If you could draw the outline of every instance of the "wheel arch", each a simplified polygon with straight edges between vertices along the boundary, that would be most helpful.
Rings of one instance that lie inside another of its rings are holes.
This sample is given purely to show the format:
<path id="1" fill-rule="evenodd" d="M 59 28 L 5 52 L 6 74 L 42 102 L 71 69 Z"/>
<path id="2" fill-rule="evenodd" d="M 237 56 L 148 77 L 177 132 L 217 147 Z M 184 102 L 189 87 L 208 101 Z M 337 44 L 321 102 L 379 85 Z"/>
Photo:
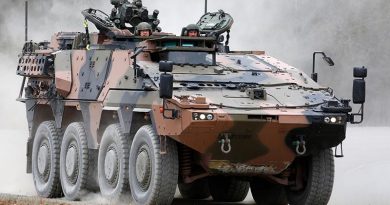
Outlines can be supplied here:
<path id="1" fill-rule="evenodd" d="M 85 122 L 82 113 L 78 110 L 76 106 L 65 106 L 65 102 L 60 100 L 54 101 L 49 104 L 38 104 L 36 100 L 27 100 L 26 103 L 26 110 L 28 122 L 29 133 L 29 137 L 27 143 L 27 152 L 26 154 L 27 158 L 27 162 L 26 173 L 32 173 L 32 155 L 33 143 L 37 129 L 42 122 L 49 121 L 55 121 L 56 127 L 58 129 L 62 129 L 62 131 L 70 124 L 73 122 L 78 122 L 80 121 Z"/>
<path id="2" fill-rule="evenodd" d="M 37 104 L 37 100 L 30 100 L 26 101 L 26 110 L 28 125 L 29 132 L 29 136 L 27 142 L 27 148 L 26 152 L 27 161 L 26 172 L 28 173 L 32 173 L 32 152 L 33 144 L 36 132 L 40 124 L 45 121 L 50 121 L 54 120 L 54 117 L 51 111 L 51 109 L 49 105 Z"/>
<path id="3" fill-rule="evenodd" d="M 138 129 L 145 125 L 150 124 L 152 125 L 155 130 L 156 127 L 152 116 L 153 114 L 151 110 L 152 109 L 134 108 L 130 106 L 121 106 L 117 111 L 118 120 L 120 124 L 123 133 L 125 134 L 129 134 L 130 136 L 134 136 Z"/>

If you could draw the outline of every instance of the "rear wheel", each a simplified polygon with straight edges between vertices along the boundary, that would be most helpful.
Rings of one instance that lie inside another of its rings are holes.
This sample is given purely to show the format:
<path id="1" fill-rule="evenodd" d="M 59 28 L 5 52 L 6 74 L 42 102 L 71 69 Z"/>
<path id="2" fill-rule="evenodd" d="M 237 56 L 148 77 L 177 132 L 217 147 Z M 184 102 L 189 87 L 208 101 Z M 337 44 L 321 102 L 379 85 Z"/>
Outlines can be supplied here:
<path id="1" fill-rule="evenodd" d="M 215 201 L 226 202 L 238 202 L 243 201 L 246 197 L 248 193 L 249 189 L 249 182 L 245 181 L 243 181 L 234 177 L 214 176 L 216 177 L 210 177 L 209 184 L 210 191 L 211 195 Z"/>
<path id="2" fill-rule="evenodd" d="M 258 205 L 284 205 L 289 204 L 287 200 L 284 186 L 279 184 L 275 184 L 263 179 L 254 179 L 250 182 L 250 186 L 253 198 Z"/>
<path id="3" fill-rule="evenodd" d="M 129 180 L 131 193 L 135 203 L 145 205 L 152 205 L 156 204 L 163 205 L 167 205 L 172 203 L 176 189 L 178 178 L 178 156 L 176 143 L 169 138 L 165 138 L 161 139 L 164 143 L 165 154 L 161 154 L 160 136 L 158 136 L 152 126 L 148 125 L 145 125 L 138 130 L 133 140 L 130 152 L 129 163 Z"/>
<path id="4" fill-rule="evenodd" d="M 297 176 L 301 175 L 302 187 L 298 189 L 295 187 L 290 187 L 286 190 L 288 199 L 290 204 L 295 205 L 326 205 L 330 198 L 332 192 L 334 177 L 334 159 L 332 149 L 326 149 L 322 150 L 318 153 L 306 158 L 303 158 L 296 162 L 295 166 L 297 171 Z"/>
<path id="5" fill-rule="evenodd" d="M 180 192 L 183 198 L 188 199 L 204 199 L 210 197 L 210 192 L 209 187 L 208 178 L 203 178 L 187 184 L 183 183 L 180 183 L 178 186 Z"/>
<path id="6" fill-rule="evenodd" d="M 89 152 L 87 142 L 87 137 L 84 128 L 83 123 L 76 122 L 69 125 L 66 130 L 64 136 L 62 143 L 61 149 L 60 162 L 60 175 L 62 186 L 64 193 L 65 197 L 70 200 L 79 200 L 85 191 L 89 168 Z"/>
<path id="7" fill-rule="evenodd" d="M 32 153 L 32 171 L 35 188 L 39 196 L 47 198 L 53 198 L 62 196 L 62 191 L 59 177 L 60 175 L 60 169 L 59 171 L 60 162 L 61 132 L 57 129 L 54 121 L 45 121 L 40 124 L 37 130 L 35 135 Z"/>
<path id="8" fill-rule="evenodd" d="M 127 136 L 122 133 L 121 129 L 119 124 L 113 124 L 106 128 L 100 145 L 98 161 L 98 175 L 99 185 L 102 195 L 108 198 L 116 200 L 119 199 L 126 189 L 128 185 L 128 163 L 129 149 L 128 140 Z"/>

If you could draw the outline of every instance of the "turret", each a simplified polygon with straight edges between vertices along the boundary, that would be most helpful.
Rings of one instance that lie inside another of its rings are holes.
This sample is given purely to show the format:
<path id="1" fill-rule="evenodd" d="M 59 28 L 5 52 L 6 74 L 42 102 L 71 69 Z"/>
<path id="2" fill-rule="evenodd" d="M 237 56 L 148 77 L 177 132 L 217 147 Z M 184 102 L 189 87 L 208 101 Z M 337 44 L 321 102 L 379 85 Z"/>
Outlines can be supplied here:
<path id="1" fill-rule="evenodd" d="M 110 20 L 114 22 L 115 26 L 120 29 L 130 29 L 131 32 L 134 32 L 134 28 L 141 22 L 145 22 L 149 23 L 152 27 L 153 32 L 162 30 L 158 26 L 160 22 L 158 19 L 159 11 L 155 9 L 150 16 L 148 9 L 144 7 L 141 0 L 135 0 L 131 3 L 126 0 L 111 0 L 111 4 L 114 5 L 110 16 Z"/>

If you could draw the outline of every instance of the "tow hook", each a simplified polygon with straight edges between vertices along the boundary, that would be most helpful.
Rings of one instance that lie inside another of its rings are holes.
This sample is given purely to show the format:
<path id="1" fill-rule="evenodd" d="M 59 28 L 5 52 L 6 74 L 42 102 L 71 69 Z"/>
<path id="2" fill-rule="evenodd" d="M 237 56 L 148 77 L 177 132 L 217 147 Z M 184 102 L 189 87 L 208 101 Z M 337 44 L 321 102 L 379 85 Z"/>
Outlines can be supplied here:
<path id="1" fill-rule="evenodd" d="M 230 153 L 232 148 L 231 145 L 230 140 L 228 134 L 226 134 L 224 139 L 222 139 L 219 141 L 221 144 L 221 151 L 226 154 Z"/>
<path id="2" fill-rule="evenodd" d="M 296 148 L 295 150 L 298 155 L 301 156 L 305 154 L 306 154 L 307 149 L 306 147 L 306 143 L 302 136 L 301 137 L 300 135 L 299 140 L 293 142 L 293 144 Z"/>

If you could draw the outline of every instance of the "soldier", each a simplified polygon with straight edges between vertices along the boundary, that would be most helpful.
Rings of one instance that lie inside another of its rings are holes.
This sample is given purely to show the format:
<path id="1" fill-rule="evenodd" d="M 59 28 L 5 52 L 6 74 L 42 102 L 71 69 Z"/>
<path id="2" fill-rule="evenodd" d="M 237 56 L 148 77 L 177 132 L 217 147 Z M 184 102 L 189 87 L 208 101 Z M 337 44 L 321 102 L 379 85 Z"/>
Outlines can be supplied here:
<path id="1" fill-rule="evenodd" d="M 152 28 L 150 24 L 146 22 L 142 22 L 136 26 L 136 35 L 143 37 L 148 37 L 152 35 Z"/>
<path id="2" fill-rule="evenodd" d="M 134 0 L 133 3 L 133 5 L 137 6 L 138 8 L 142 8 L 143 4 L 142 5 L 142 0 Z"/>
<path id="3" fill-rule="evenodd" d="M 189 24 L 186 28 L 188 38 L 189 37 L 196 37 L 200 36 L 200 29 L 198 25 L 194 24 Z"/>

